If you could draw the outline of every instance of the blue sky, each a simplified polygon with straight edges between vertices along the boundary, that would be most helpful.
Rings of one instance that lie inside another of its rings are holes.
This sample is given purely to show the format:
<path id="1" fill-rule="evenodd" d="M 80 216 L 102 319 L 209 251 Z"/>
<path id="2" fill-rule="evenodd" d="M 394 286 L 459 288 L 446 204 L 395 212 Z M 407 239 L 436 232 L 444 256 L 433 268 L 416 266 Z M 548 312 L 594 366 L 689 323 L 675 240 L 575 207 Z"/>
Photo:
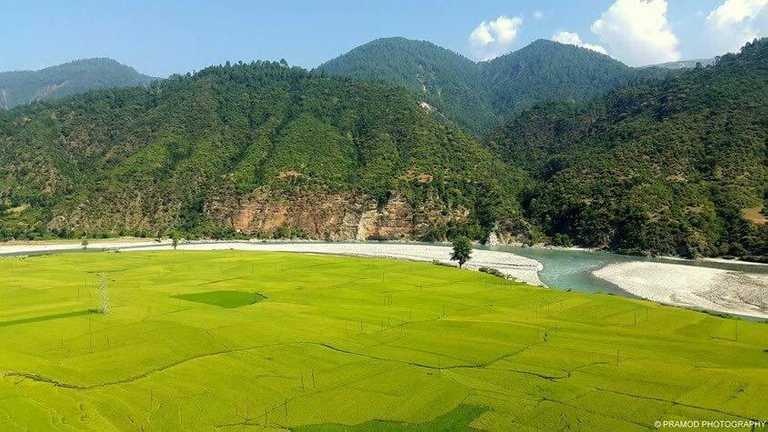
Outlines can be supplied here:
<path id="1" fill-rule="evenodd" d="M 487 59 L 524 46 L 534 40 L 543 38 L 584 45 L 633 65 L 680 59 L 707 57 L 737 48 L 749 37 L 766 35 L 768 0 L 644 0 L 516 1 L 512 0 L 440 1 L 396 0 L 382 1 L 252 1 L 70 0 L 64 1 L 0 0 L 0 13 L 3 23 L 0 33 L 0 70 L 37 69 L 80 58 L 110 57 L 150 75 L 163 76 L 177 72 L 183 73 L 226 61 L 285 58 L 292 65 L 312 67 L 375 38 L 397 36 L 431 41 L 477 60 Z"/>

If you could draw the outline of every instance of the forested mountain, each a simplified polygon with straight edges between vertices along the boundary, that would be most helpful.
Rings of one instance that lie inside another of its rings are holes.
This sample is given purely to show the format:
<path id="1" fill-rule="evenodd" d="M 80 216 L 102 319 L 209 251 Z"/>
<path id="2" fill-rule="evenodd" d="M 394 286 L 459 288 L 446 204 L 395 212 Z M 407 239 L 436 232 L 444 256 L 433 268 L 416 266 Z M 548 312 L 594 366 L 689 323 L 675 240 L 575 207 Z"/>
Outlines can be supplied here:
<path id="1" fill-rule="evenodd" d="M 480 64 L 484 81 L 490 92 L 492 109 L 500 118 L 505 118 L 536 102 L 560 100 L 589 100 L 631 80 L 643 77 L 659 77 L 665 75 L 665 71 L 649 68 L 644 70 L 632 68 L 606 55 L 587 49 L 551 41 L 540 39 L 519 50 Z"/>
<path id="2" fill-rule="evenodd" d="M 95 58 L 75 61 L 34 71 L 22 71 L 0 72 L 0 109 L 6 109 L 36 101 L 45 101 L 85 92 L 89 90 L 141 85 L 145 86 L 158 79 L 137 73 L 134 69 L 107 58 Z"/>
<path id="3" fill-rule="evenodd" d="M 766 163 L 766 140 L 768 133 L 768 40 L 764 39 L 747 45 L 740 54 L 723 55 L 714 66 L 692 69 L 660 81 L 641 82 L 617 89 L 589 104 L 561 102 L 537 105 L 508 122 L 489 137 L 488 145 L 511 164 L 527 169 L 539 182 L 525 198 L 526 214 L 549 234 L 565 244 L 572 240 L 579 245 L 609 248 L 626 252 L 647 252 L 688 256 L 715 255 L 768 256 L 768 229 L 765 223 L 766 193 L 768 170 Z"/>
<path id="4" fill-rule="evenodd" d="M 715 65 L 671 72 L 659 68 L 631 69 L 605 56 L 576 47 L 542 41 L 488 63 L 477 64 L 431 44 L 396 38 L 372 42 L 311 72 L 282 63 L 258 62 L 210 67 L 193 75 L 175 76 L 152 85 L 93 91 L 54 101 L 20 106 L 0 113 L 0 239 L 123 234 L 150 236 L 178 231 L 187 236 L 306 237 L 336 239 L 446 239 L 461 233 L 482 240 L 493 230 L 503 238 L 535 242 L 543 240 L 630 252 L 683 255 L 732 255 L 758 257 L 768 255 L 766 217 L 768 102 L 766 39 L 749 44 L 740 53 L 721 56 Z M 486 134 L 481 130 L 502 117 L 507 120 Z M 459 129 L 485 136 L 482 145 Z"/>
<path id="5" fill-rule="evenodd" d="M 657 68 L 633 69 L 609 57 L 587 49 L 546 40 L 539 40 L 517 51 L 487 62 L 475 63 L 462 56 L 428 42 L 410 40 L 403 38 L 388 38 L 372 41 L 318 67 L 316 73 L 344 76 L 355 79 L 380 81 L 408 88 L 417 99 L 426 103 L 467 131 L 481 135 L 507 117 L 536 102 L 554 100 L 586 100 L 600 95 L 617 86 L 638 78 L 662 76 L 669 72 Z"/>
<path id="6" fill-rule="evenodd" d="M 443 238 L 456 232 L 479 238 L 487 234 L 497 219 L 519 217 L 515 197 L 523 182 L 518 174 L 465 134 L 430 117 L 403 88 L 317 76 L 283 63 L 256 63 L 209 67 L 192 76 L 176 76 L 149 88 L 138 87 L 90 92 L 53 102 L 22 106 L 0 114 L 0 238 L 38 237 L 53 233 L 62 236 L 125 234 L 152 236 L 177 230 L 189 236 L 232 236 L 236 231 L 259 236 L 300 236 L 341 239 L 368 238 Z"/>
<path id="7" fill-rule="evenodd" d="M 343 55 L 327 62 L 316 68 L 315 73 L 348 77 L 353 79 L 382 82 L 405 87 L 419 100 L 428 104 L 440 113 L 453 120 L 464 129 L 476 132 L 485 130 L 499 123 L 488 102 L 489 98 L 485 84 L 474 62 L 458 54 L 428 42 L 396 37 L 375 40 L 358 47 Z"/>

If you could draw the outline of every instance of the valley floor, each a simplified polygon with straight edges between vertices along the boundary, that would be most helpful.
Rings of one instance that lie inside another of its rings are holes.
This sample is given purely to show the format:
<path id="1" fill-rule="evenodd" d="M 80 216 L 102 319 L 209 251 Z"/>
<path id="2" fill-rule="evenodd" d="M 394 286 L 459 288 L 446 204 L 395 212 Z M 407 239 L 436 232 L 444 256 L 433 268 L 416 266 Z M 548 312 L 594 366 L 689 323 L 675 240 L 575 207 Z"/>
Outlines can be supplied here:
<path id="1" fill-rule="evenodd" d="M 768 318 L 768 273 L 750 273 L 692 266 L 688 265 L 635 261 L 624 263 L 613 263 L 593 272 L 595 276 L 610 282 L 631 295 L 670 305 L 734 314 L 764 319 Z M 438 261 L 444 264 L 456 265 L 450 260 L 451 246 L 408 243 L 362 243 L 284 242 L 251 242 L 245 241 L 221 242 L 201 241 L 179 243 L 178 250 L 236 250 L 311 253 L 399 259 L 418 261 Z M 474 250 L 470 261 L 464 267 L 475 270 L 482 267 L 495 268 L 514 280 L 536 286 L 544 286 L 537 273 L 544 268 L 541 263 L 533 259 L 502 251 Z M 170 241 L 157 242 L 138 239 L 93 240 L 87 247 L 91 250 L 167 250 L 171 248 Z M 46 243 L 30 242 L 0 245 L 0 255 L 68 251 L 79 247 L 79 242 L 56 242 Z M 765 266 L 756 263 L 754 267 Z"/>
<path id="2" fill-rule="evenodd" d="M 768 346 L 768 328 L 762 323 L 723 318 L 641 300 L 539 288 L 480 273 L 412 261 L 259 251 L 137 251 L 129 253 L 85 253 L 1 257 L 0 267 L 0 430 L 239 430 L 250 428 L 329 430 L 512 430 L 525 429 L 648 430 L 665 421 L 685 420 L 741 422 L 746 427 L 768 417 L 764 399 L 768 387 L 764 347 Z M 107 303 L 111 313 L 96 312 Z"/>
<path id="3" fill-rule="evenodd" d="M 275 242 L 270 243 L 232 242 L 220 243 L 192 243 L 179 245 L 179 249 L 186 250 L 224 250 L 229 249 L 240 250 L 309 253 L 358 256 L 432 262 L 436 261 L 443 264 L 456 265 L 450 258 L 452 250 L 450 246 L 406 243 L 320 243 L 316 242 L 290 243 Z M 473 250 L 471 258 L 463 267 L 475 270 L 483 267 L 494 268 L 514 280 L 536 286 L 544 286 L 537 274 L 543 267 L 538 261 L 507 252 L 480 250 Z M 167 245 L 157 245 L 150 249 L 168 249 Z"/>
<path id="4" fill-rule="evenodd" d="M 223 242 L 201 241 L 203 242 L 185 242 L 178 245 L 178 250 L 226 250 L 267 251 L 362 256 L 432 262 L 437 261 L 443 264 L 456 265 L 450 258 L 451 248 L 447 246 L 407 243 L 331 243 L 309 242 L 249 242 L 245 241 Z M 517 281 L 537 286 L 544 286 L 537 274 L 543 267 L 538 261 L 507 252 L 476 250 L 472 254 L 472 258 L 465 264 L 466 268 L 475 270 L 484 267 L 497 269 L 507 276 Z M 60 252 L 80 249 L 79 243 L 68 242 L 46 243 L 32 242 L 0 245 L 0 255 L 34 253 Z M 87 246 L 89 250 L 169 250 L 172 244 L 167 240 L 162 242 L 113 239 L 108 241 L 95 240 Z"/>

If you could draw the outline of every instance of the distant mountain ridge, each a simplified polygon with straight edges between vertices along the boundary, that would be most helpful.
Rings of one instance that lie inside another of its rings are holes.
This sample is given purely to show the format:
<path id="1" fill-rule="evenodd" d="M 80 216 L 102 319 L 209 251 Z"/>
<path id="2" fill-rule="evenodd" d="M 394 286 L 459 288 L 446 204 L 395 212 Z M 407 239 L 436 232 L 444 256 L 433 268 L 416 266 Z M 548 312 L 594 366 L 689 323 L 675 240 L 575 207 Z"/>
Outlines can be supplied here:
<path id="1" fill-rule="evenodd" d="M 20 71 L 0 72 L 0 109 L 8 109 L 21 105 L 37 101 L 49 101 L 95 89 L 135 86 L 148 86 L 151 82 L 160 79 L 141 74 L 132 68 L 109 58 L 92 58 L 74 61 L 34 71 Z"/>
<path id="2" fill-rule="evenodd" d="M 314 73 L 346 77 L 360 80 L 377 81 L 404 87 L 410 90 L 420 101 L 425 102 L 464 128 L 472 130 L 482 129 L 495 125 L 498 121 L 490 106 L 488 89 L 477 64 L 464 56 L 426 41 L 419 41 L 398 37 L 378 39 L 357 47 L 345 54 L 322 64 L 315 69 Z"/>
<path id="3" fill-rule="evenodd" d="M 589 100 L 631 80 L 643 77 L 659 77 L 671 72 L 675 66 L 632 68 L 608 56 L 576 46 L 540 39 L 523 48 L 492 60 L 477 63 L 459 54 L 429 42 L 394 37 L 373 40 L 315 68 L 314 74 L 340 76 L 358 80 L 381 82 L 407 88 L 429 113 L 479 137 L 510 116 L 537 102 L 557 100 Z M 0 109 L 7 109 L 30 102 L 52 100 L 90 90 L 141 85 L 146 86 L 158 78 L 149 77 L 111 59 L 96 58 L 75 61 L 37 71 L 0 72 Z"/>
<path id="4" fill-rule="evenodd" d="M 476 63 L 456 53 L 428 42 L 397 37 L 371 41 L 317 67 L 315 73 L 335 75 L 356 79 L 380 81 L 408 88 L 416 98 L 435 108 L 437 112 L 469 131 L 481 136 L 492 125 L 536 102 L 552 100 L 587 100 L 602 94 L 617 86 L 638 78 L 663 76 L 670 72 L 659 68 L 635 69 L 600 53 L 571 45 L 540 39 L 521 49 L 489 61 Z"/>

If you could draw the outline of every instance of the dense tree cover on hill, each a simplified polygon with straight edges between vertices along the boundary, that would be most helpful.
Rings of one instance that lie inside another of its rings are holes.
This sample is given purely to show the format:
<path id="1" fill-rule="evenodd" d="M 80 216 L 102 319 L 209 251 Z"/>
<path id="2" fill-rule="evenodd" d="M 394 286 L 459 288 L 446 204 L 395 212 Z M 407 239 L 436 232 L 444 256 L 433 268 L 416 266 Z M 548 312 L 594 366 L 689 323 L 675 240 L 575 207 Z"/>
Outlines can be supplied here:
<path id="1" fill-rule="evenodd" d="M 498 215 L 515 213 L 519 176 L 475 141 L 454 128 L 433 120 L 403 88 L 317 76 L 283 63 L 254 63 L 209 67 L 192 76 L 175 76 L 155 86 L 95 91 L 54 102 L 23 106 L 0 114 L 0 204 L 4 205 L 0 237 L 41 236 L 51 231 L 62 236 L 103 233 L 152 235 L 173 230 L 200 236 L 220 235 L 227 227 L 207 217 L 207 206 L 223 197 L 241 197 L 259 188 L 280 191 L 356 192 L 385 202 L 393 192 L 405 196 L 416 208 L 427 199 L 436 199 L 446 209 L 464 208 L 470 210 L 469 222 L 452 230 L 478 238 L 488 233 Z"/>
<path id="2" fill-rule="evenodd" d="M 511 164 L 526 168 L 539 182 L 524 198 L 528 216 L 542 227 L 547 234 L 585 246 L 604 247 L 625 252 L 645 252 L 691 256 L 730 255 L 764 257 L 768 254 L 768 229 L 764 223 L 753 223 L 742 217 L 745 209 L 765 209 L 768 172 L 766 165 L 766 140 L 768 133 L 768 40 L 764 39 L 747 45 L 740 54 L 725 54 L 714 66 L 702 67 L 655 82 L 641 82 L 620 88 L 589 104 L 561 102 L 538 105 L 511 120 L 490 135 L 487 144 Z"/>
<path id="3" fill-rule="evenodd" d="M 157 79 L 138 73 L 134 69 L 107 58 L 95 58 L 74 61 L 60 65 L 46 68 L 35 71 L 22 71 L 0 72 L 0 109 L 6 109 L 36 101 L 47 101 L 85 92 L 89 90 L 142 85 L 146 86 Z"/>
<path id="4" fill-rule="evenodd" d="M 151 86 L 94 91 L 53 102 L 41 102 L 0 112 L 0 239 L 128 234 L 146 236 L 175 232 L 190 236 L 233 236 L 230 222 L 211 217 L 212 205 L 238 203 L 260 190 L 274 197 L 284 193 L 350 194 L 368 197 L 383 205 L 396 194 L 418 209 L 429 207 L 444 215 L 467 211 L 468 220 L 427 227 L 423 240 L 440 240 L 461 235 L 482 240 L 494 227 L 532 243 L 544 237 L 559 245 L 577 244 L 625 252 L 694 256 L 733 255 L 757 258 L 767 256 L 768 230 L 765 225 L 768 76 L 765 39 L 747 45 L 741 54 L 722 56 L 715 65 L 671 73 L 652 68 L 632 69 L 599 54 L 575 47 L 542 41 L 491 62 L 478 64 L 431 44 L 398 38 L 374 41 L 310 72 L 281 63 L 258 62 L 210 67 L 194 75 L 176 76 Z M 505 123 L 486 135 L 482 145 L 450 123 L 480 135 L 487 125 L 509 114 Z M 295 227 L 281 226 L 274 236 L 302 235 Z M 437 116 L 419 104 L 425 101 L 438 110 Z"/>
<path id="5" fill-rule="evenodd" d="M 641 69 L 632 68 L 608 56 L 587 49 L 546 40 L 538 40 L 521 49 L 479 65 L 484 79 L 490 89 L 491 102 L 494 112 L 505 118 L 536 102 L 563 100 L 589 100 L 634 79 L 663 77 L 669 72 L 654 67 Z"/>
<path id="6" fill-rule="evenodd" d="M 343 55 L 320 65 L 314 72 L 319 74 L 342 76 L 360 80 L 377 81 L 406 87 L 421 101 L 427 102 L 443 115 L 453 120 L 465 130 L 479 132 L 495 126 L 498 121 L 489 104 L 489 95 L 485 84 L 474 62 L 456 53 L 428 42 L 396 37 L 390 38 L 378 39 L 358 47 Z"/>
<path id="7" fill-rule="evenodd" d="M 441 115 L 454 122 L 465 130 L 480 136 L 509 116 L 536 102 L 554 100 L 586 100 L 602 94 L 617 86 L 639 78 L 653 78 L 665 75 L 670 72 L 655 68 L 633 69 L 610 57 L 586 49 L 546 40 L 539 40 L 519 50 L 487 62 L 475 63 L 460 55 L 430 43 L 399 38 L 388 38 L 372 41 L 318 67 L 314 73 L 337 75 L 357 79 L 381 81 L 407 87 L 417 99 L 429 103 Z"/>

